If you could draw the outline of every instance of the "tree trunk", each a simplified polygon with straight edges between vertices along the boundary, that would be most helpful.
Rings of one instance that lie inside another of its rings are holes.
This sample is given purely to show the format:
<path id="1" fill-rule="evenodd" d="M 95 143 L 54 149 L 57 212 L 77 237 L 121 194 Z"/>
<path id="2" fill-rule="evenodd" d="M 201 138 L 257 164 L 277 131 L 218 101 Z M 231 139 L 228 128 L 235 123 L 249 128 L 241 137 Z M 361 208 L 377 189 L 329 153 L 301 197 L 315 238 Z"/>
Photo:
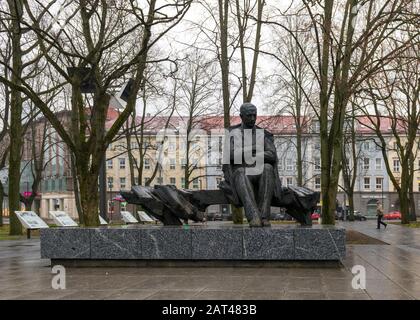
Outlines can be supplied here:
<path id="1" fill-rule="evenodd" d="M 40 199 L 35 199 L 34 202 L 34 210 L 37 214 L 39 217 L 41 213 L 40 212 L 41 202 L 40 204 Z"/>
<path id="2" fill-rule="evenodd" d="M 349 221 L 353 221 L 355 220 L 354 215 L 354 195 L 352 190 L 347 193 L 349 202 L 349 212 L 348 210 L 349 217 Z"/>
<path id="3" fill-rule="evenodd" d="M 79 220 L 79 224 L 84 224 L 82 206 L 81 208 L 80 195 L 79 186 L 78 182 L 77 173 L 75 166 L 74 154 L 71 154 L 71 172 L 73 179 L 73 187 L 75 198 L 75 202 Z"/>
<path id="4" fill-rule="evenodd" d="M 321 186 L 322 224 L 335 224 L 334 213 L 330 211 L 330 177 L 331 163 L 330 159 L 332 150 L 329 144 L 328 131 L 328 115 L 329 109 L 328 88 L 329 78 L 328 80 L 330 52 L 330 40 L 332 21 L 332 16 L 333 0 L 325 0 L 323 25 L 322 32 L 322 53 L 320 69 L 320 120 L 321 163 Z"/>
<path id="5" fill-rule="evenodd" d="M 401 223 L 404 224 L 408 224 L 410 223 L 409 214 L 409 209 L 410 205 L 407 193 L 403 192 L 403 190 L 401 187 L 401 191 L 399 193 L 400 206 L 401 218 Z"/>
<path id="6" fill-rule="evenodd" d="M 300 119 L 298 119 L 299 123 L 299 127 L 297 129 L 296 143 L 297 157 L 296 166 L 297 164 L 297 184 L 300 188 L 303 184 L 303 179 L 302 152 L 302 131 L 300 125 Z"/>
<path id="7" fill-rule="evenodd" d="M 410 171 L 408 184 L 409 194 L 408 192 L 409 202 L 409 211 L 410 213 L 409 218 L 411 222 L 415 222 L 417 220 L 416 217 L 416 211 L 414 193 L 413 186 L 414 184 L 415 164 L 415 157 L 413 153 L 414 152 L 409 152 L 409 169 Z M 411 135 L 416 135 L 416 133 L 414 133 L 418 130 L 414 130 L 416 131 Z"/>
<path id="8" fill-rule="evenodd" d="M 15 138 L 10 140 L 9 177 L 9 191 L 8 189 L 9 199 L 10 227 L 10 235 L 18 235 L 22 234 L 22 226 L 15 213 L 20 210 L 20 176 L 22 140 L 23 133 L 22 120 L 22 100 L 21 93 L 13 87 L 11 90 L 11 98 L 10 113 L 11 117 L 10 128 L 10 136 Z M 22 72 L 22 60 L 21 39 L 20 18 L 23 12 L 21 0 L 8 0 L 9 7 L 12 18 L 12 53 L 13 51 L 12 66 L 13 71 L 11 79 L 13 83 L 19 85 Z"/>
<path id="9" fill-rule="evenodd" d="M 99 201 L 98 184 L 98 175 L 82 176 L 79 175 L 80 191 L 80 198 L 81 206 L 83 214 L 83 221 L 85 226 L 100 226 L 99 217 L 99 209 L 98 205 Z"/>
<path id="10" fill-rule="evenodd" d="M 2 183 L 0 183 L 0 227 L 3 226 L 3 209 L 4 193 L 4 188 Z"/>

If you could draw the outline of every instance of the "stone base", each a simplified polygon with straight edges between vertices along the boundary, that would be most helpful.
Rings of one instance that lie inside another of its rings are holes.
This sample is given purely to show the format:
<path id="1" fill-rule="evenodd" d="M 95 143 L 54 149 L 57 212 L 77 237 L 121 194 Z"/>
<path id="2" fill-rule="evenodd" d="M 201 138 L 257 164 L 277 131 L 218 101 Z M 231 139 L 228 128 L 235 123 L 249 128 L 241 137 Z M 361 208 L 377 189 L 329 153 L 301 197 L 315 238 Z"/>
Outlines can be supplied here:
<path id="1" fill-rule="evenodd" d="M 104 267 L 116 268 L 127 267 L 139 267 L 178 268 L 201 267 L 219 268 L 230 267 L 253 268 L 339 268 L 343 267 L 340 260 L 269 260 L 163 260 L 144 260 L 134 259 L 130 260 L 120 259 L 107 260 L 101 259 L 51 259 L 51 266 L 58 265 L 70 268 L 74 267 L 81 268 Z"/>
<path id="2" fill-rule="evenodd" d="M 146 225 L 127 225 L 129 226 L 92 228 L 56 228 L 42 229 L 40 233 L 41 243 L 41 258 L 66 261 L 75 260 L 79 261 L 84 260 L 112 260 L 169 261 L 306 261 L 337 261 L 345 257 L 345 229 L 340 227 L 326 226 L 301 227 L 293 225 L 275 225 L 270 228 L 250 228 L 246 226 L 213 226 L 199 225 L 175 227 Z"/>

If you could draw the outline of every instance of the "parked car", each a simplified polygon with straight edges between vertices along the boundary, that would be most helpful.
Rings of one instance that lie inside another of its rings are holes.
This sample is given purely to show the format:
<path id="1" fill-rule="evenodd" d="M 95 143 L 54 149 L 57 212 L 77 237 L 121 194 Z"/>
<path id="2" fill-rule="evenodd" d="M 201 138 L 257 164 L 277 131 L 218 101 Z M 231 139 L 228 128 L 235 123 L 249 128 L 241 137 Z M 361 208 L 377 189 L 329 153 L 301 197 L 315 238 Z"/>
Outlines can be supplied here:
<path id="1" fill-rule="evenodd" d="M 271 216 L 271 220 L 278 221 L 282 220 L 284 219 L 284 215 L 280 213 L 275 213 L 277 214 L 272 214 Z"/>
<path id="2" fill-rule="evenodd" d="M 392 220 L 401 219 L 401 213 L 398 211 L 393 211 L 391 212 L 390 212 L 384 215 L 384 219 L 387 220 Z"/>
<path id="3" fill-rule="evenodd" d="M 354 219 L 358 221 L 366 221 L 367 219 L 367 217 L 360 212 L 358 211 L 354 211 Z M 348 220 L 348 217 L 347 218 Z"/>
<path id="4" fill-rule="evenodd" d="M 359 211 L 355 210 L 354 212 L 353 210 L 354 220 L 359 221 L 366 221 L 368 217 Z M 350 217 L 348 209 L 345 213 L 345 218 L 348 222 L 350 219 Z M 344 218 L 340 219 L 343 220 L 344 220 Z"/>

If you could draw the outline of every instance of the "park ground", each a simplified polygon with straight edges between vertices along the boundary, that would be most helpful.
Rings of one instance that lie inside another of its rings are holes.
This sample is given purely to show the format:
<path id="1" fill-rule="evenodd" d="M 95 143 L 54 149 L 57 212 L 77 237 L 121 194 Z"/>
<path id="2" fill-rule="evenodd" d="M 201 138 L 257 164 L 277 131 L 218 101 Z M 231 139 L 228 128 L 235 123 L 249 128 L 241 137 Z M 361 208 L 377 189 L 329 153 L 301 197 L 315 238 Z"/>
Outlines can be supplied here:
<path id="1" fill-rule="evenodd" d="M 352 300 L 389 299 L 420 299 L 420 228 L 410 228 L 390 223 L 386 229 L 377 230 L 375 221 L 368 220 L 364 222 L 340 222 L 347 230 L 347 252 L 341 267 L 315 267 L 305 268 L 301 267 L 243 268 L 234 267 L 182 268 L 145 267 L 139 268 L 66 268 L 66 289 L 52 290 L 52 274 L 49 260 L 40 259 L 39 239 L 36 235 L 30 240 L 22 239 L 0 240 L 0 299 L 129 299 L 133 300 L 154 299 L 198 299 L 202 300 L 209 299 L 225 300 L 230 299 L 298 299 L 348 299 Z M 352 268 L 356 265 L 362 265 L 366 271 L 366 289 L 353 289 L 352 284 L 353 277 Z"/>

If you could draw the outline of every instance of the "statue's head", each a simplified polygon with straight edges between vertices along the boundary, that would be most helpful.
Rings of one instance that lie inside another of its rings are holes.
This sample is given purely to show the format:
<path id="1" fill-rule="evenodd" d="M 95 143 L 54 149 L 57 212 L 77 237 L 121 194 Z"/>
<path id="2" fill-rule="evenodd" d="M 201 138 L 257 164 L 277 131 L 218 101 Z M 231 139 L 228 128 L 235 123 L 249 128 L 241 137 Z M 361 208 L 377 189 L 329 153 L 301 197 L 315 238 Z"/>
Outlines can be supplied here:
<path id="1" fill-rule="evenodd" d="M 255 126 L 257 114 L 257 110 L 256 106 L 249 102 L 242 104 L 240 108 L 240 116 L 242 120 L 242 122 L 246 128 L 252 128 Z"/>

